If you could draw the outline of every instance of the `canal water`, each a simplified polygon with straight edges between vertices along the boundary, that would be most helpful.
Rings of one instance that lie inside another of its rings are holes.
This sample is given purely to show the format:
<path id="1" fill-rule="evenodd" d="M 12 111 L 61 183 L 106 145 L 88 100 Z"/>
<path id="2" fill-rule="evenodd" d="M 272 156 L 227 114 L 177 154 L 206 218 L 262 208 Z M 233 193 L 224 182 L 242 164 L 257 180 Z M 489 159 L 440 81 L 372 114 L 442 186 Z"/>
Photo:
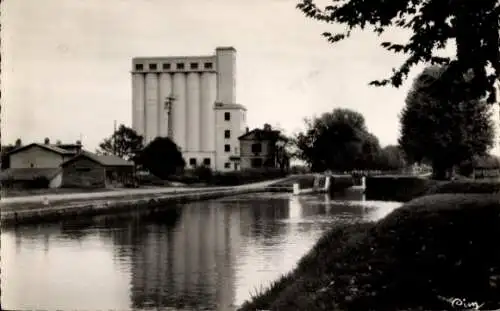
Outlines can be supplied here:
<path id="1" fill-rule="evenodd" d="M 293 269 L 297 262 L 315 243 L 326 230 L 340 224 L 380 219 L 399 206 L 398 202 L 364 201 L 360 194 L 331 198 L 327 195 L 305 196 L 295 197 L 288 194 L 259 194 L 179 205 L 169 210 L 96 217 L 43 225 L 29 225 L 3 229 L 1 235 L 1 306 L 5 309 L 30 310 L 234 310 L 253 294 L 283 274 Z"/>

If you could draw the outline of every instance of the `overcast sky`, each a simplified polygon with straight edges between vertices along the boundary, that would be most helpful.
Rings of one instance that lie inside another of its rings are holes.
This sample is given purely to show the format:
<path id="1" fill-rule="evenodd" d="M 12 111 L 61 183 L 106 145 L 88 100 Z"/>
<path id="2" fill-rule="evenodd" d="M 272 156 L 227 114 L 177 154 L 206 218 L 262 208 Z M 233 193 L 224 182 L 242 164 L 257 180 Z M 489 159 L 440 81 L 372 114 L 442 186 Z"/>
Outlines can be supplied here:
<path id="1" fill-rule="evenodd" d="M 248 107 L 248 127 L 262 126 L 266 122 L 284 128 L 289 135 L 303 127 L 303 118 L 341 107 L 352 108 L 365 116 L 369 130 L 375 134 L 383 145 L 396 143 L 399 129 L 398 116 L 404 104 L 404 99 L 414 77 L 422 67 L 413 70 L 409 80 L 399 89 L 389 87 L 379 88 L 368 86 L 368 81 L 389 76 L 392 68 L 402 63 L 404 56 L 391 54 L 378 45 L 381 40 L 405 41 L 408 34 L 395 30 L 380 38 L 370 32 L 355 33 L 350 39 L 334 45 L 329 45 L 321 35 L 323 31 L 341 31 L 342 27 L 323 24 L 306 18 L 295 6 L 294 0 L 67 0 L 2 0 L 2 144 L 13 143 L 18 136 L 26 143 L 34 141 L 42 142 L 45 137 L 66 142 L 74 142 L 82 136 L 85 147 L 93 151 L 100 140 L 113 132 L 113 120 L 131 126 L 131 59 L 138 56 L 211 55 L 217 46 L 234 46 L 237 50 L 237 102 Z"/>

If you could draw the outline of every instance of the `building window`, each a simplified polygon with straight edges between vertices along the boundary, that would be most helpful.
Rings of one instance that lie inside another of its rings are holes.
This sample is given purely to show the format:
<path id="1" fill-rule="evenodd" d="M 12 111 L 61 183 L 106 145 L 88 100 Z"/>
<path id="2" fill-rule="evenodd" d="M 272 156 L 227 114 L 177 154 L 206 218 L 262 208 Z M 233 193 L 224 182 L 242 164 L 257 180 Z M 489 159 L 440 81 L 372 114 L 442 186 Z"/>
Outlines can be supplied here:
<path id="1" fill-rule="evenodd" d="M 252 153 L 258 153 L 262 152 L 262 145 L 259 143 L 253 143 L 251 147 Z"/>
<path id="2" fill-rule="evenodd" d="M 135 67 L 136 70 L 141 71 L 142 71 L 144 67 L 143 68 L 143 64 L 136 64 Z"/>
<path id="3" fill-rule="evenodd" d="M 211 163 L 211 159 L 209 158 L 204 158 L 203 163 L 204 165 L 209 166 Z"/>
<path id="4" fill-rule="evenodd" d="M 224 137 L 227 139 L 231 138 L 230 137 L 230 130 L 225 130 L 224 133 Z"/>
<path id="5" fill-rule="evenodd" d="M 224 120 L 226 121 L 230 121 L 230 112 L 225 112 L 224 115 Z"/>
<path id="6" fill-rule="evenodd" d="M 152 70 L 157 70 L 157 64 L 149 64 L 149 69 Z"/>
<path id="7" fill-rule="evenodd" d="M 30 167 L 33 168 L 34 166 L 34 164 L 32 163 L 30 163 Z"/>
<path id="8" fill-rule="evenodd" d="M 177 63 L 176 66 L 177 69 L 182 70 L 185 68 L 184 65 L 184 63 Z"/>
<path id="9" fill-rule="evenodd" d="M 258 168 L 262 167 L 262 163 L 263 163 L 261 158 L 256 158 L 251 160 L 251 164 L 252 168 Z"/>
<path id="10" fill-rule="evenodd" d="M 164 70 L 170 70 L 171 66 L 169 63 L 163 63 L 162 67 L 163 67 Z"/>
<path id="11" fill-rule="evenodd" d="M 204 64 L 204 68 L 207 69 L 212 69 L 213 67 L 213 63 L 209 62 L 207 62 Z"/>
<path id="12" fill-rule="evenodd" d="M 235 154 L 238 154 L 238 147 L 235 147 L 234 151 L 235 149 Z"/>
<path id="13" fill-rule="evenodd" d="M 198 69 L 198 63 L 190 63 L 190 68 L 193 69 Z"/>
<path id="14" fill-rule="evenodd" d="M 231 167 L 231 163 L 230 162 L 226 162 L 225 164 L 224 162 L 224 168 L 226 168 L 226 169 Z"/>
<path id="15" fill-rule="evenodd" d="M 226 152 L 230 152 L 231 149 L 229 144 L 225 144 L 224 147 L 224 151 Z"/>
<path id="16" fill-rule="evenodd" d="M 196 158 L 190 158 L 189 163 L 191 166 L 196 166 L 197 163 Z"/>
<path id="17" fill-rule="evenodd" d="M 91 169 L 87 167 L 80 167 L 75 169 L 77 170 L 75 171 L 82 172 L 89 172 Z"/>

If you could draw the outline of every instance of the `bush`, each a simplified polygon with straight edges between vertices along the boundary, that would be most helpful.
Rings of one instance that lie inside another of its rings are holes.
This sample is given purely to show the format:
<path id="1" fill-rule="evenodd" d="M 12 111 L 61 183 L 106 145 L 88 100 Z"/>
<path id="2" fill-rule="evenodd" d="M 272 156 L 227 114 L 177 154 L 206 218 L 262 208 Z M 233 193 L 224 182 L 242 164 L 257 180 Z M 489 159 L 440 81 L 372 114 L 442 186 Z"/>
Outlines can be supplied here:
<path id="1" fill-rule="evenodd" d="M 143 185 L 166 186 L 169 186 L 170 184 L 168 181 L 164 180 L 161 179 L 152 174 L 140 174 L 142 175 L 138 175 L 137 178 L 138 184 Z"/>
<path id="2" fill-rule="evenodd" d="M 366 187 L 365 192 L 367 199 L 378 200 L 407 201 L 424 194 L 431 186 L 437 183 L 436 181 L 418 177 L 410 176 L 375 176 L 366 178 Z"/>
<path id="3" fill-rule="evenodd" d="M 372 310 L 436 310 L 451 309 L 451 304 L 442 301 L 439 297 L 459 297 L 485 304 L 482 309 L 495 309 L 500 307 L 500 249 L 491 238 L 500 236 L 500 202 L 498 196 L 479 194 L 442 194 L 419 198 L 406 204 L 377 223 L 349 225 L 329 231 L 299 263 L 294 271 L 277 282 L 268 290 L 259 294 L 243 306 L 242 311 L 259 309 L 272 310 L 353 310 L 357 311 Z"/>
<path id="4" fill-rule="evenodd" d="M 35 176 L 32 181 L 27 182 L 27 187 L 33 189 L 42 189 L 49 188 L 50 181 L 47 177 L 43 176 Z"/>
<path id="5" fill-rule="evenodd" d="M 500 182 L 474 181 L 451 181 L 449 182 L 442 182 L 431 187 L 426 193 L 427 194 L 453 193 L 496 193 L 500 192 Z"/>
<path id="6" fill-rule="evenodd" d="M 196 167 L 193 173 L 198 179 L 200 182 L 204 182 L 208 183 L 211 182 L 213 175 L 212 169 L 210 167 L 204 166 L 200 166 Z"/>

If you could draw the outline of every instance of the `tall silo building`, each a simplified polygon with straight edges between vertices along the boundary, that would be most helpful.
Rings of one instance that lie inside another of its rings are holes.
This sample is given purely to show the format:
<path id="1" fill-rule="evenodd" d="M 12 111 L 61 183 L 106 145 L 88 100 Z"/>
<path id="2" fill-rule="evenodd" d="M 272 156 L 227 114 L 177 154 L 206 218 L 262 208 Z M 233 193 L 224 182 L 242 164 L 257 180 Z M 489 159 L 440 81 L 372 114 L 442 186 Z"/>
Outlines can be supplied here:
<path id="1" fill-rule="evenodd" d="M 232 170 L 238 168 L 239 144 L 238 137 L 244 133 L 246 125 L 246 108 L 236 103 L 236 50 L 232 47 L 218 47 L 214 55 L 204 56 L 164 57 L 138 57 L 132 59 L 132 128 L 145 138 L 145 144 L 159 136 L 171 138 L 180 147 L 188 167 L 204 164 L 216 170 Z"/>

